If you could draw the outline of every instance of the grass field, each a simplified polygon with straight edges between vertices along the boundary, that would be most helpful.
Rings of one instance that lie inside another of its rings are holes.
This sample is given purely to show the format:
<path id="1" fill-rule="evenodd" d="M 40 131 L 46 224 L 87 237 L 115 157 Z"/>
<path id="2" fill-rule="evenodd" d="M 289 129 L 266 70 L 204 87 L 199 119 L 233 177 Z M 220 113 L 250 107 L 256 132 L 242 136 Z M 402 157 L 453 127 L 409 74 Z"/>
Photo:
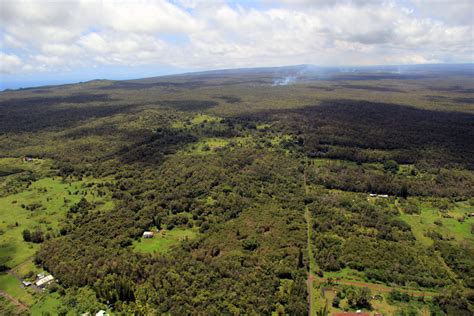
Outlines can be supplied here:
<path id="1" fill-rule="evenodd" d="M 63 183 L 60 178 L 56 178 L 48 177 L 32 183 L 29 188 L 19 193 L 0 198 L 0 261 L 9 267 L 13 267 L 23 262 L 33 255 L 39 247 L 37 244 L 23 242 L 22 232 L 26 229 L 33 231 L 39 228 L 46 233 L 51 233 L 56 234 L 60 223 L 64 217 L 69 207 L 80 200 L 82 197 L 86 197 L 90 202 L 98 201 L 103 199 L 94 196 L 90 189 L 83 189 L 81 185 L 89 180 L 78 181 Z M 35 210 L 29 210 L 22 206 L 28 206 L 34 204 L 40 205 Z M 101 209 L 111 209 L 112 204 L 109 202 L 100 206 Z"/>
<path id="2" fill-rule="evenodd" d="M 413 233 L 417 240 L 428 246 L 434 242 L 424 234 L 430 230 L 434 230 L 440 233 L 445 238 L 451 238 L 457 241 L 461 241 L 466 239 L 470 240 L 474 240 L 471 230 L 471 225 L 474 225 L 474 217 L 468 217 L 462 222 L 457 220 L 468 213 L 474 212 L 474 206 L 469 205 L 467 202 L 457 202 L 454 207 L 450 208 L 447 213 L 452 218 L 444 218 L 438 210 L 437 208 L 433 207 L 431 203 L 421 201 L 420 206 L 421 213 L 419 214 L 411 215 L 402 213 L 401 218 L 409 224 L 412 228 Z M 441 222 L 441 226 L 434 223 L 437 221 Z"/>
<path id="3" fill-rule="evenodd" d="M 31 306 L 30 310 L 30 314 L 33 315 L 41 315 L 49 313 L 51 315 L 56 315 L 58 308 L 62 305 L 59 294 L 55 293 L 51 293 L 51 294 L 45 296 L 38 300 L 35 304 Z"/>
<path id="4" fill-rule="evenodd" d="M 42 270 L 34 265 L 32 258 L 41 245 L 24 241 L 22 233 L 26 228 L 32 232 L 39 228 L 45 233 L 54 235 L 58 233 L 59 226 L 64 219 L 69 208 L 83 197 L 92 203 L 97 203 L 96 210 L 112 210 L 113 202 L 106 196 L 100 197 L 96 195 L 94 186 L 86 187 L 85 184 L 97 183 L 103 181 L 98 179 L 84 179 L 80 181 L 64 181 L 58 177 L 45 177 L 24 188 L 20 192 L 0 197 L 0 263 L 9 267 L 16 276 L 23 277 L 29 273 L 37 273 Z M 31 313 L 41 315 L 43 311 L 53 314 L 60 303 L 58 298 L 47 293 L 34 293 L 32 289 L 23 288 L 20 281 L 13 274 L 0 274 L 0 289 L 29 306 L 33 306 Z M 36 160 L 30 163 L 24 163 L 28 168 L 32 168 L 36 175 L 40 175 L 45 172 L 44 168 L 49 165 L 47 161 Z M 22 160 L 10 158 L 1 158 L 0 165 L 11 162 L 14 167 L 15 163 L 23 164 Z M 14 177 L 17 175 L 13 174 L 6 177 Z"/>
<path id="5" fill-rule="evenodd" d="M 11 157 L 7 158 L 0 158 L 0 176 L 3 174 L 7 174 L 8 172 L 13 170 L 24 171 L 29 170 L 27 171 L 32 171 L 38 173 L 44 173 L 48 171 L 52 165 L 52 161 L 44 159 L 33 159 L 33 161 L 27 162 L 23 161 L 20 157 Z"/>
<path id="6" fill-rule="evenodd" d="M 0 290 L 1 290 L 13 296 L 23 303 L 27 305 L 32 305 L 35 301 L 33 294 L 28 290 L 20 286 L 20 283 L 17 278 L 12 275 L 4 273 L 5 274 L 0 274 Z"/>
<path id="7" fill-rule="evenodd" d="M 170 250 L 171 247 L 179 244 L 184 238 L 193 239 L 198 235 L 195 231 L 187 229 L 175 229 L 167 231 L 161 231 L 155 234 L 154 238 L 142 238 L 138 241 L 135 242 L 133 246 L 136 251 L 147 253 L 165 253 Z"/>
<path id="8" fill-rule="evenodd" d="M 360 281 L 364 281 L 363 275 L 364 274 L 356 270 L 346 267 L 338 271 L 329 271 L 324 273 L 324 277 L 326 278 L 339 279 L 349 280 Z"/>
<path id="9" fill-rule="evenodd" d="M 370 301 L 372 308 L 369 310 L 364 310 L 371 313 L 371 315 L 377 313 L 384 315 L 430 315 L 430 312 L 428 306 L 422 302 L 418 302 L 416 298 L 411 298 L 410 302 L 388 302 L 389 293 L 386 291 L 382 291 L 371 289 L 372 298 Z M 341 299 L 338 307 L 335 307 L 331 304 L 336 296 L 337 292 L 341 291 L 344 286 L 338 284 L 328 285 L 321 283 L 318 284 L 316 297 L 318 306 L 323 306 L 327 304 L 330 314 L 334 313 L 351 311 L 355 313 L 355 309 L 351 309 L 347 303 L 347 299 Z M 401 310 L 405 312 L 405 314 L 401 314 Z"/>

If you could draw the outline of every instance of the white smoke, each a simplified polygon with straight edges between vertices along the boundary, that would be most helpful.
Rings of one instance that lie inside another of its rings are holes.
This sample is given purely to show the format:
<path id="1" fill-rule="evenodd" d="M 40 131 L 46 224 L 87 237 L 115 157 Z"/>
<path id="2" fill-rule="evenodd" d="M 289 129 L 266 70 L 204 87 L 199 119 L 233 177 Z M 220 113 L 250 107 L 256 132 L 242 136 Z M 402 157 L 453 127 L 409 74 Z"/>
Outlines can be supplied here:
<path id="1" fill-rule="evenodd" d="M 296 76 L 285 76 L 287 77 L 276 79 L 275 79 L 272 85 L 273 86 L 283 86 L 291 84 L 295 82 L 296 82 L 297 78 Z"/>

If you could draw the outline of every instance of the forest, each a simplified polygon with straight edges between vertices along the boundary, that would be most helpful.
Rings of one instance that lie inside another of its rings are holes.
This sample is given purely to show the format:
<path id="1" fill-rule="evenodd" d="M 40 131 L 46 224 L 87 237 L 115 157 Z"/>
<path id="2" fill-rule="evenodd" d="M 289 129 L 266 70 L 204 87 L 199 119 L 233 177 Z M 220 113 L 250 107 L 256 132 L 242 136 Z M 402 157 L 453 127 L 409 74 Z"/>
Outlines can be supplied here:
<path id="1" fill-rule="evenodd" d="M 340 73 L 320 79 L 306 76 L 289 85 L 276 86 L 271 83 L 297 68 L 207 73 L 123 81 L 98 80 L 75 84 L 0 92 L 0 314 L 74 315 L 105 310 L 112 314 L 227 315 L 320 315 L 359 310 L 386 315 L 472 315 L 474 311 L 474 110 L 472 103 L 474 86 L 471 74 L 451 72 L 418 74 Z M 55 277 L 45 286 L 37 286 L 40 273 Z M 152 238 L 145 238 L 144 232 L 151 232 Z"/>

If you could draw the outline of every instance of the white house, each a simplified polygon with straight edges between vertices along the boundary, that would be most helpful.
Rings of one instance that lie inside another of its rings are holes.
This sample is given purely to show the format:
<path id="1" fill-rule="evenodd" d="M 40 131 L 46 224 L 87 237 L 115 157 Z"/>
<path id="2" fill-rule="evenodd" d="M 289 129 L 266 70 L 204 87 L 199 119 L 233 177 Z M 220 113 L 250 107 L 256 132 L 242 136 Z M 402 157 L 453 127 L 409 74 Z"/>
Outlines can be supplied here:
<path id="1" fill-rule="evenodd" d="M 153 232 L 149 231 L 145 231 L 143 234 L 143 238 L 153 238 L 154 235 Z"/>

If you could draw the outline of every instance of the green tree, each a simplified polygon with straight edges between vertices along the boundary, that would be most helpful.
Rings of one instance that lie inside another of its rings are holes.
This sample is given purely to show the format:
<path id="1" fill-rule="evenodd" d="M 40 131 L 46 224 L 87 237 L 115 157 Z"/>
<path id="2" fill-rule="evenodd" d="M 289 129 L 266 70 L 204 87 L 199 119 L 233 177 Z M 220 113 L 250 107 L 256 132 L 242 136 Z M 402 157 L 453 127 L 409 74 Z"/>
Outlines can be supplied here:
<path id="1" fill-rule="evenodd" d="M 24 241 L 29 242 L 31 241 L 31 233 L 28 229 L 24 229 L 22 233 Z"/>
<path id="2" fill-rule="evenodd" d="M 399 169 L 399 165 L 396 161 L 392 160 L 388 160 L 384 162 L 384 170 L 387 172 L 392 172 L 390 173 L 395 174 L 397 173 Z"/>
<path id="3" fill-rule="evenodd" d="M 97 298 L 95 291 L 90 288 L 91 287 L 86 286 L 77 289 L 73 288 L 66 290 L 66 294 L 63 299 L 64 303 L 71 309 L 76 311 L 80 314 L 84 313 L 88 313 L 93 314 L 101 309 L 105 309 L 105 305 L 100 303 Z"/>

